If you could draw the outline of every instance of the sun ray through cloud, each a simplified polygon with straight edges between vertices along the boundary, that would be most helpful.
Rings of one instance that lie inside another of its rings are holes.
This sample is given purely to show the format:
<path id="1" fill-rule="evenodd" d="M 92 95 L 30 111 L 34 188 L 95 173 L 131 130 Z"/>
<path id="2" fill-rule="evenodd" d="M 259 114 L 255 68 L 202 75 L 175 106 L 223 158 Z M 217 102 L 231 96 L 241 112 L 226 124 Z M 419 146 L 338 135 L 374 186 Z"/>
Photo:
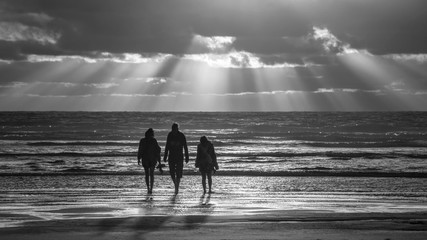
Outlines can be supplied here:
<path id="1" fill-rule="evenodd" d="M 248 0 L 210 2 L 206 1 L 161 2 L 123 0 L 122 5 L 115 1 L 97 5 L 98 1 L 78 1 L 73 5 L 61 0 L 53 4 L 45 4 L 51 0 L 35 0 L 31 5 L 21 1 L 4 0 L 0 6 L 0 97 L 2 109 L 41 109 L 45 108 L 60 110 L 81 107 L 85 109 L 145 110 L 200 111 L 223 110 L 295 110 L 302 109 L 335 110 L 414 110 L 425 109 L 427 49 L 424 44 L 426 37 L 423 24 L 425 3 L 419 0 L 402 1 L 394 0 L 362 1 L 337 1 L 288 0 L 272 1 Z"/>

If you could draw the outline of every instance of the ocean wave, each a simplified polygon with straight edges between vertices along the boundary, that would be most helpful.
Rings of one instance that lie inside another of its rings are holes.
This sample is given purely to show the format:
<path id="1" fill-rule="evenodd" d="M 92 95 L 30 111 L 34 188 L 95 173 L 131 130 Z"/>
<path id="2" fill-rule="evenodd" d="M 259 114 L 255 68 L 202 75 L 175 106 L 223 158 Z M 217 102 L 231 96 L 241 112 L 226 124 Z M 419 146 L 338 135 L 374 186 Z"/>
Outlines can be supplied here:
<path id="1" fill-rule="evenodd" d="M 333 160 L 346 160 L 358 158 L 365 159 L 385 159 L 408 158 L 423 159 L 427 159 L 427 154 L 423 153 L 416 153 L 410 152 L 406 153 L 386 152 L 364 152 L 366 151 L 358 152 L 351 152 L 329 151 L 321 151 L 319 152 L 267 152 L 255 153 L 251 152 L 247 153 L 234 153 L 230 152 L 221 157 L 225 158 L 230 157 L 235 161 L 240 161 L 245 162 L 249 159 L 252 160 L 257 159 L 268 158 L 287 159 L 308 157 L 309 158 L 317 157 L 326 158 Z"/>
<path id="2" fill-rule="evenodd" d="M 38 142 L 28 142 L 27 145 L 32 146 L 136 146 L 138 143 L 135 141 L 131 142 L 127 141 L 40 141 Z"/>
<path id="3" fill-rule="evenodd" d="M 20 157 L 96 157 L 125 157 L 136 156 L 137 152 L 112 152 L 90 153 L 68 152 L 53 152 L 51 153 L 0 153 L 0 157 L 13 157 L 11 158 Z"/>
<path id="4" fill-rule="evenodd" d="M 309 152 L 263 152 L 230 152 L 222 153 L 217 151 L 218 158 L 227 159 L 238 162 L 246 162 L 249 160 L 254 160 L 265 161 L 266 157 L 270 160 L 275 159 L 278 161 L 286 161 L 287 159 L 298 158 L 311 158 L 315 157 L 326 158 L 333 160 L 347 160 L 359 158 L 362 159 L 393 159 L 400 158 L 423 159 L 427 159 L 427 154 L 423 153 L 409 152 L 405 153 L 387 152 L 348 152 L 331 151 Z M 0 157 L 9 157 L 13 158 L 20 157 L 87 157 L 91 158 L 104 157 L 135 157 L 138 153 L 135 151 L 122 152 L 118 151 L 104 151 L 100 152 L 56 152 L 16 153 L 0 153 Z M 194 157 L 194 153 L 190 153 L 190 157 Z"/>
<path id="5" fill-rule="evenodd" d="M 402 147 L 407 147 L 405 148 L 414 147 L 427 147 L 427 142 L 418 140 L 412 141 L 374 141 L 370 142 L 364 141 L 344 141 L 340 142 L 326 141 L 320 142 L 322 141 L 307 141 L 301 144 L 310 147 L 320 147 L 327 148 L 334 147 L 357 148 L 379 148 Z"/>
<path id="6" fill-rule="evenodd" d="M 263 171 L 217 171 L 214 175 L 221 176 L 266 176 L 289 177 L 378 177 L 383 178 L 387 177 L 398 178 L 427 178 L 427 172 L 399 172 L 369 171 L 331 171 L 326 168 L 316 169 L 305 169 L 290 171 L 271 171 L 267 172 Z M 72 175 L 143 175 L 143 171 L 126 171 L 122 172 L 90 170 L 76 167 L 78 168 L 71 168 L 66 170 L 55 172 L 27 172 L 5 173 L 0 173 L 0 176 L 49 176 Z M 184 170 L 184 175 L 200 175 L 200 173 L 188 170 Z M 165 171 L 163 174 L 167 175 L 169 171 Z"/>

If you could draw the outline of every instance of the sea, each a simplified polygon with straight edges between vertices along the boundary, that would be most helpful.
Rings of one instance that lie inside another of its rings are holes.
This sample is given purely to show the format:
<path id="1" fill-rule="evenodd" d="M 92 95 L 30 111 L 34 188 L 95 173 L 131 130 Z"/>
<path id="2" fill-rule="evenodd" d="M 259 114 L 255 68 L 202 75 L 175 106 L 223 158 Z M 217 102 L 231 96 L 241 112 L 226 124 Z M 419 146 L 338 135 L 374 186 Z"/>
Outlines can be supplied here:
<path id="1" fill-rule="evenodd" d="M 24 222 L 76 218 L 182 214 L 186 215 L 247 214 L 262 210 L 277 214 L 279 210 L 297 210 L 359 212 L 405 212 L 418 211 L 427 212 L 427 112 L 67 112 L 0 112 L 0 217 L 0 227 L 9 227 Z M 178 200 L 174 196 L 174 188 L 166 167 L 163 175 L 156 169 L 153 195 L 147 195 L 142 168 L 137 163 L 138 143 L 148 128 L 153 128 L 163 153 L 167 135 L 175 121 L 186 136 L 190 158 L 189 163 L 184 165 L 184 175 Z M 197 145 L 201 136 L 205 136 L 214 144 L 219 166 L 213 177 L 214 194 L 209 197 L 209 204 L 203 199 L 200 174 L 194 166 Z"/>
<path id="2" fill-rule="evenodd" d="M 189 174 L 195 173 L 194 162 L 197 145 L 201 136 L 206 136 L 214 145 L 220 168 L 217 174 L 230 175 L 272 175 L 276 176 L 303 175 L 384 176 L 427 177 L 427 112 L 0 112 L 0 175 L 10 175 L 113 174 L 124 175 L 141 174 L 142 170 L 137 164 L 138 143 L 148 128 L 153 128 L 163 154 L 166 138 L 174 122 L 178 123 L 187 140 L 191 162 L 185 166 L 185 171 Z"/>

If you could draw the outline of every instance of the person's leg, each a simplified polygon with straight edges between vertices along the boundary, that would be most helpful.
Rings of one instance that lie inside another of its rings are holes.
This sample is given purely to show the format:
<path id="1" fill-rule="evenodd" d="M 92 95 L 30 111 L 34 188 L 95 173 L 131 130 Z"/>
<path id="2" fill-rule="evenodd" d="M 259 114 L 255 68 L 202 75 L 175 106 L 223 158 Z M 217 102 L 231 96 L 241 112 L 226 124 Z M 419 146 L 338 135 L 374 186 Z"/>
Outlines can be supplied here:
<path id="1" fill-rule="evenodd" d="M 150 188 L 149 193 L 152 193 L 153 189 L 154 181 L 154 167 L 151 167 L 149 171 L 150 179 Z"/>
<path id="2" fill-rule="evenodd" d="M 205 171 L 201 171 L 202 177 L 202 182 L 203 192 L 205 195 L 206 191 L 206 173 Z"/>
<path id="3" fill-rule="evenodd" d="M 179 191 L 180 181 L 182 177 L 183 169 L 183 159 L 176 161 L 176 170 L 175 187 L 175 194 L 178 194 Z"/>
<path id="4" fill-rule="evenodd" d="M 150 178 L 149 169 L 148 167 L 144 167 L 145 177 L 145 181 L 148 193 L 150 192 L 150 181 L 149 176 Z"/>
<path id="5" fill-rule="evenodd" d="M 181 179 L 177 177 L 175 180 L 175 184 L 176 182 L 175 187 L 175 194 L 178 194 L 179 190 L 180 180 Z"/>
<path id="6" fill-rule="evenodd" d="M 208 183 L 209 189 L 209 193 L 212 193 L 212 171 L 207 171 Z"/>
<path id="7" fill-rule="evenodd" d="M 168 162 L 170 175 L 173 182 L 174 186 L 176 185 L 176 180 L 175 182 L 176 176 L 176 165 L 174 161 L 171 161 L 170 158 Z"/>

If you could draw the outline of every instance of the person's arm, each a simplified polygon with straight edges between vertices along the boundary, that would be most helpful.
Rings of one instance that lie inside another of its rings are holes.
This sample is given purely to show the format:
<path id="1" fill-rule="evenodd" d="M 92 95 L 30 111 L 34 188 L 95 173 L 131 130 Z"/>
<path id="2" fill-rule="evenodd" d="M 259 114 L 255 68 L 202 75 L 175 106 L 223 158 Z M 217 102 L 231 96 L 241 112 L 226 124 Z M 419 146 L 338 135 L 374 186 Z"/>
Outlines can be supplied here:
<path id="1" fill-rule="evenodd" d="M 161 163 L 161 148 L 158 143 L 156 139 L 154 139 L 155 141 L 155 150 L 156 158 L 158 162 L 158 168 L 161 174 L 163 174 L 163 171 Z"/>
<path id="2" fill-rule="evenodd" d="M 214 146 L 215 145 L 211 144 L 212 149 L 212 153 L 211 155 L 215 169 L 218 170 L 219 168 L 217 161 L 217 157 L 215 151 Z"/>
<path id="3" fill-rule="evenodd" d="M 139 143 L 138 154 L 137 153 L 138 165 L 142 164 L 141 163 L 142 155 L 143 148 L 142 144 L 143 146 L 143 139 L 141 139 Z"/>
<path id="4" fill-rule="evenodd" d="M 185 156 L 185 162 L 188 163 L 189 161 L 189 157 L 187 143 L 185 136 L 186 135 L 182 135 L 183 137 L 184 148 Z"/>
<path id="5" fill-rule="evenodd" d="M 168 150 L 169 142 L 170 135 L 168 134 L 166 143 L 165 148 L 164 158 L 164 162 L 168 161 L 167 160 L 169 149 Z"/>
<path id="6" fill-rule="evenodd" d="M 201 153 L 200 152 L 200 147 L 198 144 L 197 148 L 197 152 L 196 156 L 195 165 L 196 168 L 199 167 L 199 163 L 201 155 L 200 157 Z"/>
<path id="7" fill-rule="evenodd" d="M 156 157 L 159 163 L 160 166 L 161 163 L 161 148 L 158 143 L 156 139 L 154 139 L 155 143 L 155 149 Z"/>

